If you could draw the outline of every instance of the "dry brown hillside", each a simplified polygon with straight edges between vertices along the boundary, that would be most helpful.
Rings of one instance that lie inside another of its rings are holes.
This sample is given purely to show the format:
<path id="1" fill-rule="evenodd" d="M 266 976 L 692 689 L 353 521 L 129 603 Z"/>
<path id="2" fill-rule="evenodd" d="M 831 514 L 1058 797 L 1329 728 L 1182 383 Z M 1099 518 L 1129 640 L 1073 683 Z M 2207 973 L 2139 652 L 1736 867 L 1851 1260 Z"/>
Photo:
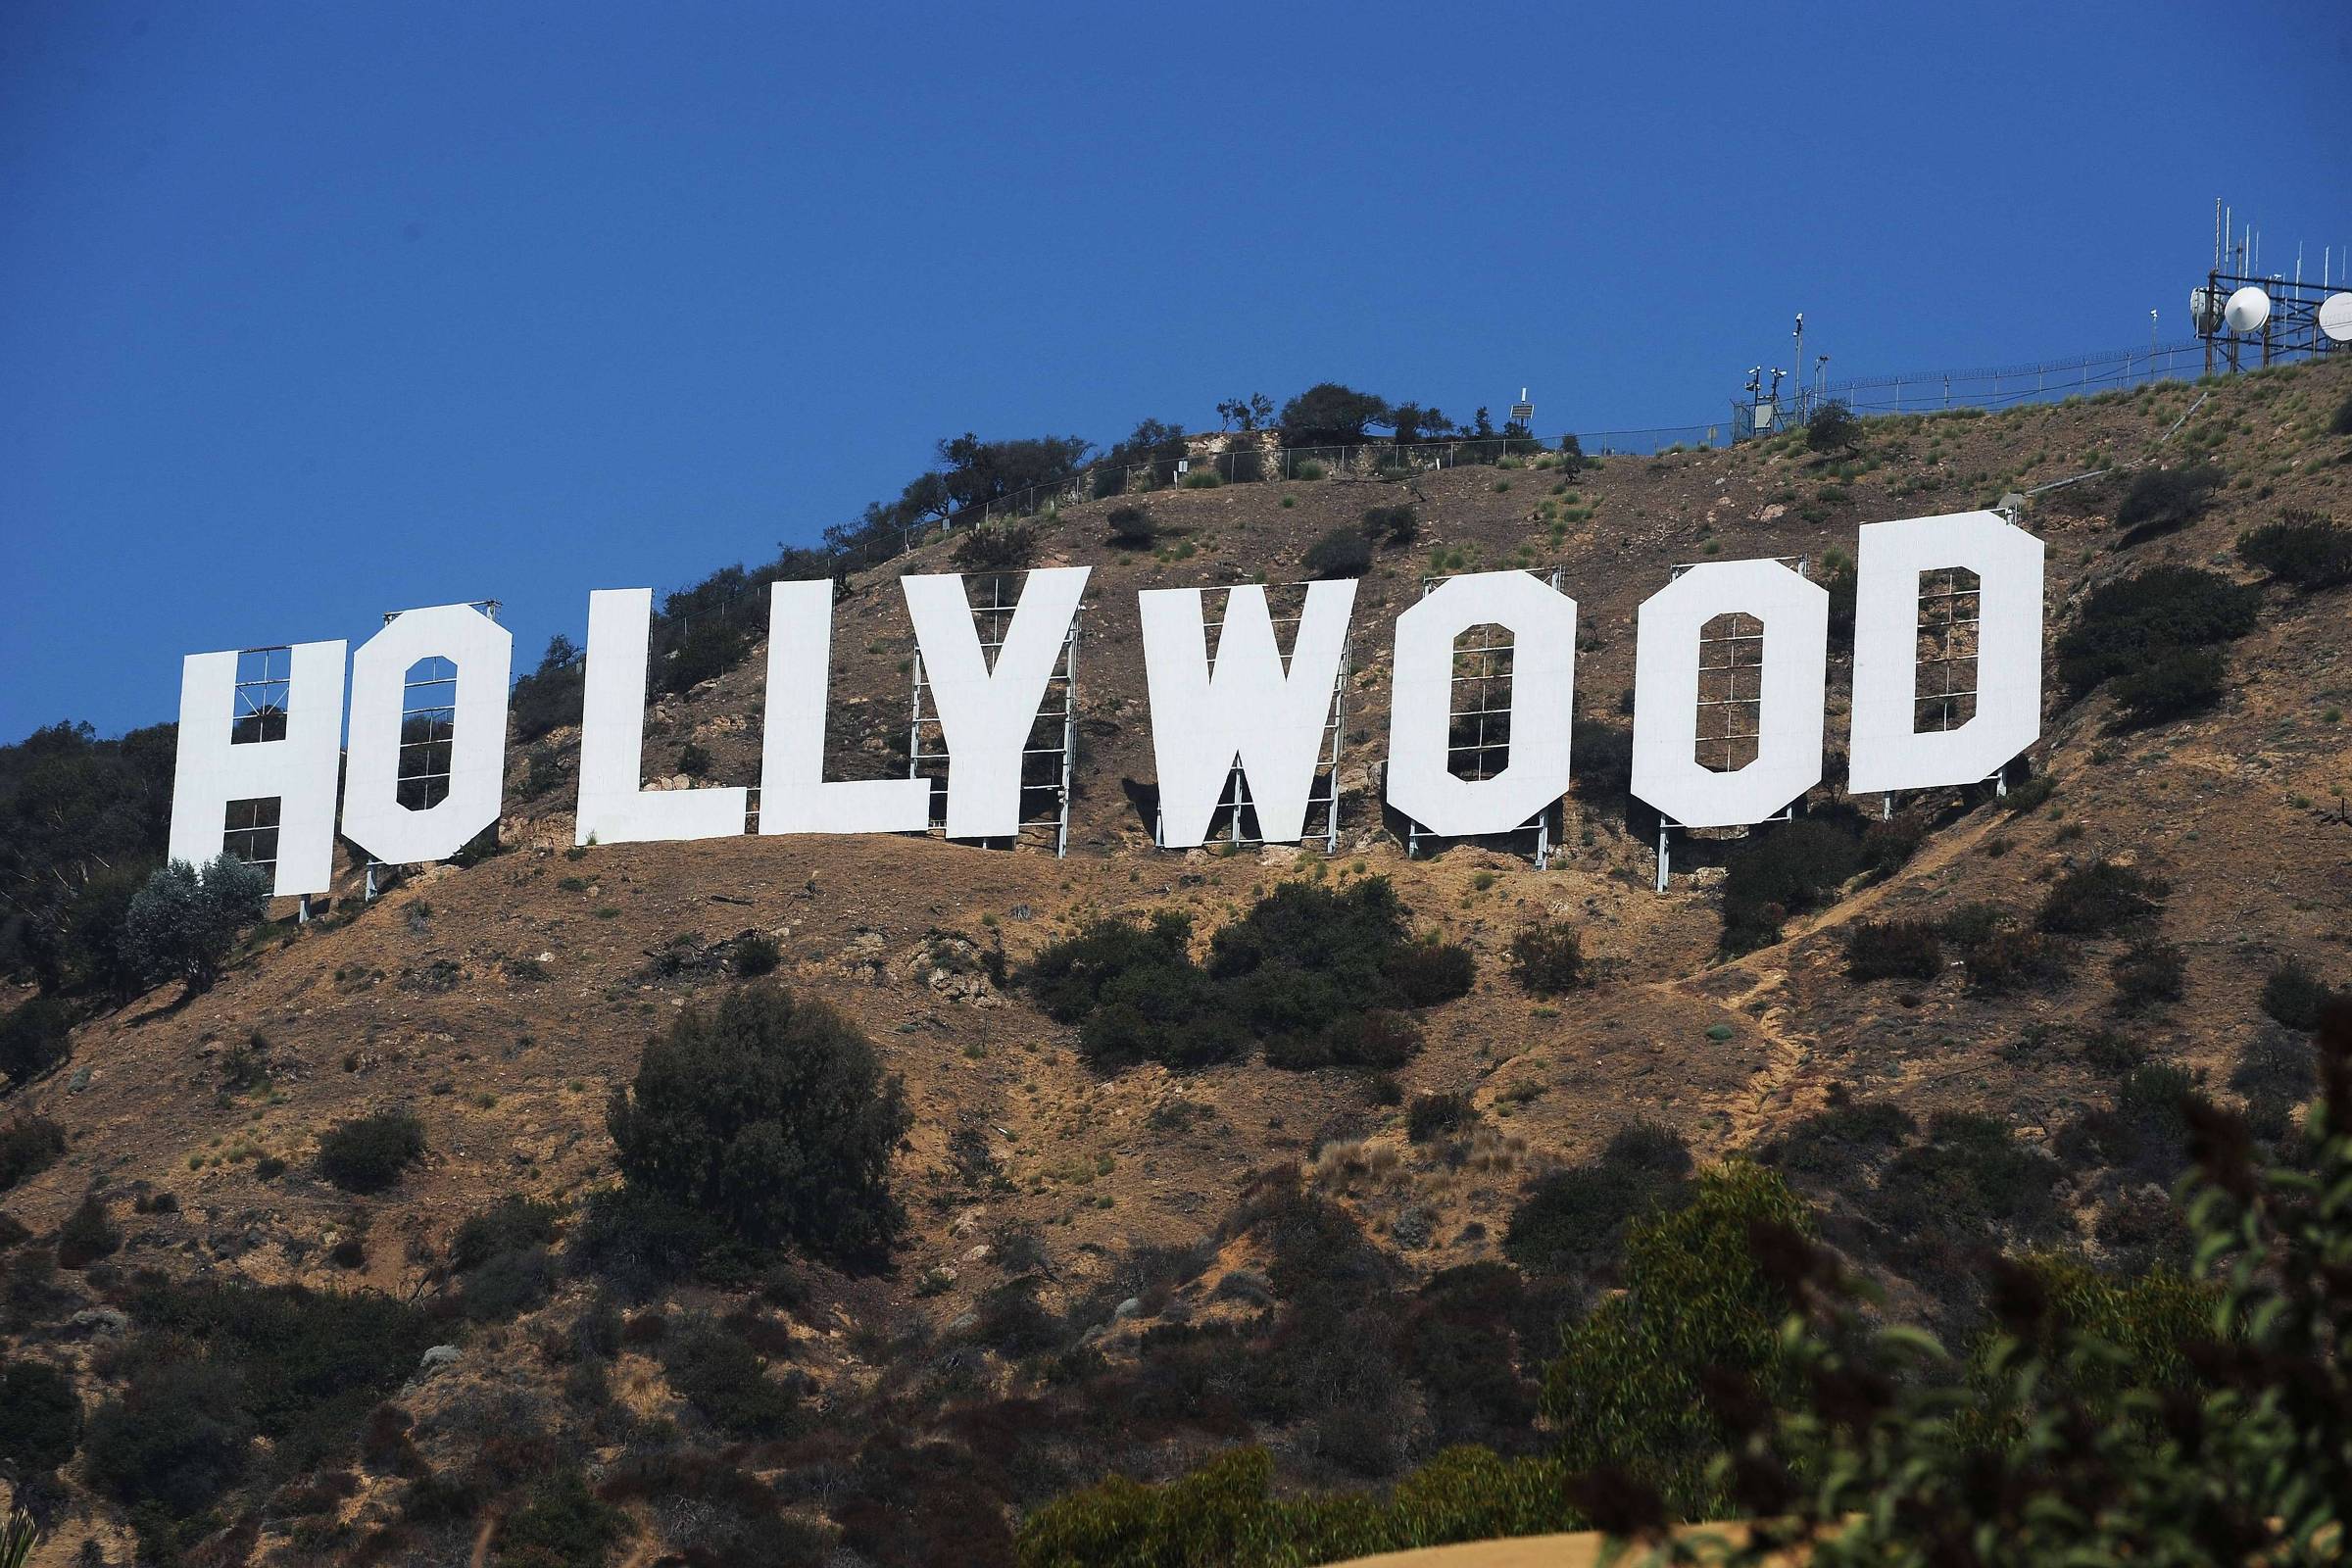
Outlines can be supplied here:
<path id="1" fill-rule="evenodd" d="M 1663 897 L 1621 800 L 1572 798 L 1556 865 L 1475 845 L 1409 860 L 1373 803 L 1387 717 L 1387 631 L 1431 567 L 1558 566 L 1582 609 L 1581 713 L 1615 726 L 1633 674 L 1635 607 L 1681 562 L 1850 551 L 1860 522 L 1972 508 L 2103 463 L 2210 461 L 2229 476 L 2210 510 L 2182 529 L 2126 547 L 2111 519 L 2120 480 L 2047 491 L 2021 519 L 2048 541 L 2052 638 L 2095 584 L 2163 562 L 2254 579 L 2231 543 L 2291 505 L 2352 521 L 2352 454 L 2326 422 L 2352 388 L 2351 361 L 2008 414 L 1870 421 L 1851 461 L 1826 464 L 1793 444 L 1611 460 L 1565 482 L 1544 467 L 1456 467 L 1401 484 L 1341 479 L 1154 492 L 1155 548 L 1111 548 L 1101 501 L 1042 518 L 1039 563 L 1092 565 L 1081 679 L 1082 761 L 1068 858 L 910 838 L 742 840 L 568 851 L 571 730 L 538 744 L 565 784 L 527 799 L 528 748 L 512 755 L 505 854 L 412 875 L 381 900 L 269 938 L 206 995 L 161 990 L 80 1028 L 69 1063 L 0 1104 L 64 1126 L 67 1156 L 0 1200 L 32 1238 L 8 1254 L 10 1351 L 69 1367 L 93 1412 L 127 1376 L 123 1353 L 137 1270 L 437 1300 L 455 1227 L 508 1193 L 576 1204 L 613 1175 L 604 1105 L 653 1031 L 736 985 L 718 946 L 756 929 L 780 946 L 779 981 L 841 1008 L 905 1080 L 915 1124 L 894 1173 L 912 1225 L 886 1273 L 806 1269 L 785 1293 L 682 1285 L 628 1312 L 725 1318 L 805 1380 L 811 1425 L 789 1441 L 709 1447 L 837 1538 L 838 1562 L 1003 1562 L 1016 1510 L 1114 1468 L 1164 1476 L 1222 1444 L 1268 1441 L 1293 1486 L 1363 1486 L 1428 1456 L 1442 1426 L 1416 1414 L 1363 1452 L 1325 1415 L 1271 1422 L 1138 1408 L 1109 1431 L 1065 1427 L 1008 1475 L 992 1421 L 1074 1378 L 973 1339 L 989 1293 L 1023 1274 L 1095 1369 L 1131 1365 L 1146 1334 L 1265 1322 L 1264 1241 L 1224 1222 L 1261 1173 L 1299 1161 L 1305 1188 L 1351 1214 L 1400 1291 L 1457 1265 L 1493 1262 L 1530 1179 L 1592 1158 L 1632 1120 L 1665 1123 L 1700 1161 L 1755 1152 L 1832 1103 L 1894 1101 L 1923 1127 L 1937 1110 L 1981 1112 L 2052 1160 L 2064 1240 L 2094 1258 L 2134 1259 L 2133 1182 L 2089 1174 L 2065 1130 L 2110 1105 L 2130 1059 L 2176 1065 L 2227 1096 L 2250 1053 L 2276 1032 L 2256 994 L 2282 957 L 2351 983 L 2352 590 L 2265 589 L 2257 629 L 2230 647 L 2227 697 L 2190 718 L 2124 731 L 2103 693 L 2071 703 L 2054 681 L 2031 771 L 2055 787 L 2026 812 L 1981 790 L 1909 805 L 1929 829 L 1909 860 L 1788 921 L 1779 943 L 1719 957 L 1722 844 L 1696 847 Z M 998 947 L 1013 966 L 1097 913 L 1182 907 L 1203 937 L 1283 878 L 1391 878 L 1418 924 L 1476 954 L 1475 989 L 1427 1016 L 1427 1047 L 1386 1086 L 1342 1070 L 1089 1068 L 1070 1036 L 980 961 Z M 1381 553 L 1358 597 L 1339 852 L 1157 853 L 1135 793 L 1152 777 L 1135 590 L 1296 578 L 1315 538 L 1399 500 L 1419 507 L 1420 542 Z M 603 1298 L 594 1275 L 563 1272 L 548 1299 L 511 1320 L 439 1325 L 458 1360 L 388 1393 L 436 1475 L 480 1475 L 466 1508 L 418 1510 L 414 1467 L 334 1458 L 324 1501 L 246 1489 L 219 1508 L 213 1562 L 496 1561 L 492 1531 L 542 1468 L 577 1463 L 593 1478 L 705 1430 L 650 1335 L 608 1348 L 612 1412 L 565 1395 L 575 1356 L 550 1348 Z M 2065 871 L 2107 858 L 2163 878 L 2162 940 L 2179 950 L 2180 1000 L 2119 1013 L 2109 973 L 2126 936 L 2069 940 L 2059 977 L 1996 993 L 1950 961 L 1932 979 L 1857 982 L 1845 973 L 1844 935 L 1855 920 L 1940 919 L 1971 903 L 2031 914 Z M 845 777 L 902 768 L 910 631 L 894 573 L 950 569 L 951 538 L 855 580 L 834 629 L 833 770 Z M 757 784 L 759 657 L 649 714 L 649 769 L 694 741 L 712 759 L 703 782 Z M 428 1152 L 395 1188 L 360 1199 L 319 1179 L 318 1135 L 340 1119 L 398 1105 L 421 1118 Z M 1597 983 L 1552 1001 L 1526 996 L 1504 960 L 1513 934 L 1547 918 L 1581 931 Z M 74 1506 L 34 1562 L 129 1561 L 127 1514 L 76 1463 L 65 1471 Z M 613 1561 L 676 1560 L 708 1523 L 660 1488 L 619 1497 L 635 1544 Z M 32 1258 L 91 1192 L 124 1238 L 104 1262 L 53 1274 Z M 1443 1091 L 1471 1097 L 1475 1136 L 1411 1143 L 1405 1104 Z M 1834 1209 L 1870 1178 L 1795 1170 L 1799 1185 Z M 1945 1310 L 1923 1276 L 1889 1269 L 1895 1309 Z M 546 1447 L 482 1471 L 485 1448 L 528 1432 Z M 1832 1237 L 1865 1256 L 1875 1222 L 1864 1204 Z M 248 1046 L 267 1074 L 224 1082 L 230 1053 Z M 1844 669 L 1835 668 L 1829 736 L 1843 737 Z M 1835 810 L 1839 758 L 1813 808 Z"/>

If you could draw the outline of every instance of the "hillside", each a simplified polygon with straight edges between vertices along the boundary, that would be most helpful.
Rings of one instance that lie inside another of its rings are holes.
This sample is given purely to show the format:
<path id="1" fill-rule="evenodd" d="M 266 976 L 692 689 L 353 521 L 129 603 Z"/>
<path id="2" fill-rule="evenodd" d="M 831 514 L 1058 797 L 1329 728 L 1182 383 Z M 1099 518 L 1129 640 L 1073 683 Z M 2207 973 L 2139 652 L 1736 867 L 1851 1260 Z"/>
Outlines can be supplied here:
<path id="1" fill-rule="evenodd" d="M 1161 1480 L 1236 1444 L 1267 1443 L 1286 1488 L 1391 1482 L 1452 1441 L 1537 1451 L 1533 1392 L 1556 1323 L 1608 1289 L 1609 1271 L 1445 1273 L 1496 1262 L 1531 1182 L 1594 1163 L 1630 1124 L 1670 1128 L 1696 1163 L 1768 1155 L 1821 1211 L 1824 1235 L 1887 1287 L 1886 1312 L 1960 1329 L 1975 1313 L 1953 1260 L 1990 1242 L 2058 1248 L 2135 1271 L 2171 1245 L 2149 1208 L 2169 1173 L 2127 1136 L 2133 1074 L 2169 1067 L 2275 1117 L 2310 1052 L 2260 1004 L 2265 977 L 2288 960 L 2351 985 L 2352 589 L 2265 585 L 2216 704 L 2158 723 L 2122 727 L 2108 687 L 2074 698 L 2052 674 L 2043 735 L 2007 800 L 1982 788 L 1901 803 L 1917 847 L 1785 918 L 1778 941 L 1727 956 L 1721 899 L 1740 835 L 1679 845 L 1672 887 L 1654 894 L 1648 827 L 1602 766 L 1581 764 L 1556 864 L 1479 845 L 1411 859 L 1376 805 L 1387 719 L 1387 630 L 1431 570 L 1558 566 L 1581 608 L 1580 718 L 1623 731 L 1638 606 L 1681 562 L 1850 553 L 1859 523 L 1968 509 L 2109 463 L 2217 466 L 2225 482 L 2184 525 L 2133 539 L 2114 519 L 2130 474 L 2043 492 L 2020 519 L 2048 543 L 2048 632 L 2055 645 L 2098 587 L 2163 564 L 2262 583 L 2232 544 L 2291 508 L 2352 521 L 2352 447 L 2328 422 L 2352 390 L 2352 362 L 2043 408 L 1866 422 L 1851 457 L 1823 461 L 1795 441 L 1605 462 L 1567 480 L 1542 466 L 1185 489 L 1068 506 L 1038 521 L 1036 564 L 1090 565 L 1069 856 L 906 837 L 570 847 L 574 728 L 512 748 L 503 854 L 423 872 L 302 929 L 272 925 L 214 989 L 184 1001 L 167 987 L 79 1026 L 69 1061 L 0 1100 L 0 1118 L 50 1117 L 69 1140 L 64 1157 L 3 1194 L 8 1351 L 68 1369 L 92 1412 L 132 1374 L 144 1269 L 174 1279 L 375 1291 L 414 1303 L 456 1359 L 384 1392 L 410 1423 L 398 1457 L 323 1455 L 307 1485 L 225 1493 L 190 1562 L 491 1562 L 495 1529 L 551 1470 L 629 1477 L 627 1561 L 1007 1562 L 1016 1512 L 1114 1470 Z M 604 1111 L 651 1034 L 736 987 L 730 943 L 754 931 L 777 944 L 776 981 L 837 1007 L 904 1079 L 913 1125 L 892 1174 L 910 1225 L 889 1267 L 645 1288 L 556 1259 L 504 1311 L 464 1316 L 448 1257 L 459 1225 L 513 1193 L 576 1208 L 615 1173 Z M 1474 989 L 1422 1014 L 1424 1048 L 1392 1075 L 1242 1062 L 1100 1071 L 1007 973 L 1098 915 L 1183 909 L 1201 944 L 1281 882 L 1389 879 L 1420 929 L 1476 956 Z M 1145 808 L 1152 767 L 1136 590 L 1297 578 L 1315 539 L 1398 503 L 1416 507 L 1419 540 L 1380 551 L 1357 595 L 1339 849 L 1155 852 Z M 1936 922 L 1994 905 L 2022 931 L 2069 875 L 2105 862 L 2161 882 L 2154 922 L 2048 936 L 2025 980 L 1990 983 L 1958 935 L 1915 977 L 1855 980 L 1846 948 L 1857 922 Z M 835 613 L 832 775 L 903 771 L 911 634 L 895 574 L 952 569 L 953 536 L 853 579 Z M 691 744 L 708 756 L 697 782 L 757 784 L 760 662 L 753 658 L 650 710 L 648 772 Z M 804 1413 L 787 1431 L 732 1437 L 699 1405 L 673 1346 L 707 1317 L 790 1374 Z M 422 1121 L 423 1159 L 372 1197 L 338 1191 L 316 1170 L 322 1130 L 390 1107 Z M 1361 1236 L 1321 1241 L 1356 1301 L 1294 1322 L 1286 1206 L 1336 1204 Z M 129 1512 L 79 1465 L 66 1468 L 67 1514 L 35 1563 L 131 1560 Z M 1579 932 L 1593 983 L 1539 998 L 1513 980 L 1511 939 L 1546 920 Z M 1214 1338 L 1299 1384 L 1280 1405 L 1153 1368 Z M 1997 1120 L 2030 1195 L 1984 1200 L 1944 1111 Z M 122 1235 L 104 1261 L 53 1271 L 48 1242 L 92 1193 Z M 1311 1322 L 1375 1347 L 1349 1365 L 1284 1361 Z M 1458 1374 L 1426 1371 L 1431 1314 L 1468 1326 Z M 1876 820 L 1880 802 L 1841 803 L 1836 755 L 1807 818 Z M 1469 1121 L 1415 1140 L 1412 1105 L 1463 1094 Z M 1148 549 L 1108 543 L 1109 510 L 1145 505 L 1157 532 Z M 1502 1305 L 1459 1306 L 1431 1281 L 1507 1276 Z M 1910 1129 L 1860 1134 L 1823 1113 L 1896 1104 Z M 2119 1000 L 2111 967 L 2135 948 L 2159 975 Z M 1830 745 L 1843 742 L 1846 669 L 1831 671 Z M 757 1508 L 730 1501 L 714 1471 L 772 1490 Z M 625 1312 L 618 1344 L 580 1325 Z M 420 1507 L 427 1470 L 458 1498 Z"/>

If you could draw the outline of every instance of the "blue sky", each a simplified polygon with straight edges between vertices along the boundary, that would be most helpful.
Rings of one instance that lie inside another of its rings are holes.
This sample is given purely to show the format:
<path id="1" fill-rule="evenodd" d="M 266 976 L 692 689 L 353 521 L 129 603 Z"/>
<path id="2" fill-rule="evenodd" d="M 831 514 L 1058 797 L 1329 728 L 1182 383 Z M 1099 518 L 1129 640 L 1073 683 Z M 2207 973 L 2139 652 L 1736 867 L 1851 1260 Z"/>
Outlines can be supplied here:
<path id="1" fill-rule="evenodd" d="M 1715 419 L 1752 363 L 1786 363 L 1792 312 L 1838 374 L 2038 359 L 2146 341 L 2149 309 L 2184 336 L 2186 291 L 2208 263 L 2215 196 L 2262 221 L 2268 265 L 2352 241 L 2352 13 L 2333 1 L 2229 7 L 2231 31 L 2262 57 L 2229 67 L 2206 6 L 1944 6 L 1335 7 L 148 4 L 16 0 L 0 15 L 0 739 L 66 716 L 113 730 L 172 715 L 183 652 L 368 633 L 387 609 L 499 597 L 526 667 L 553 631 L 581 632 L 591 586 L 679 586 L 731 560 L 760 560 L 897 489 L 946 433 L 1119 435 L 1144 416 L 1213 427 L 1218 398 L 1334 378 L 1464 416 L 1531 385 L 1544 432 Z"/>

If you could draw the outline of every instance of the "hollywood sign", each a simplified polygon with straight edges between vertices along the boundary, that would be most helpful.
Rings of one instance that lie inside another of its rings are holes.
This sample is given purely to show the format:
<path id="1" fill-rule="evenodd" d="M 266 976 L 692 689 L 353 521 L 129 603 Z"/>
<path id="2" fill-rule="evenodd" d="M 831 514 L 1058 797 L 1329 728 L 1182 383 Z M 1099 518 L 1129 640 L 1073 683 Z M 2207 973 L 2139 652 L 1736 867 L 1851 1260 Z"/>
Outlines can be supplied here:
<path id="1" fill-rule="evenodd" d="M 343 752 L 345 641 L 291 645 L 280 737 L 236 732 L 237 653 L 192 654 L 183 665 L 170 854 L 197 862 L 221 853 L 230 804 L 278 800 L 277 895 L 328 889 L 341 763 L 340 831 L 383 863 L 420 863 L 450 857 L 501 815 L 513 636 L 470 605 L 401 612 L 349 657 L 348 756 Z M 1982 781 L 2033 743 L 2040 730 L 2043 544 L 1990 512 L 1875 523 L 1860 528 L 1848 787 L 1856 795 Z M 1632 791 L 1673 822 L 1691 827 L 1740 826 L 1772 817 L 1823 778 L 1829 594 L 1779 561 L 1697 564 L 1639 607 Z M 1570 779 L 1577 602 L 1525 571 L 1497 571 L 1446 578 L 1396 619 L 1386 797 L 1390 805 L 1436 836 L 1472 837 L 1512 832 L 1566 794 Z M 1263 587 L 1229 588 L 1214 661 L 1209 658 L 1201 588 L 1138 593 L 1165 848 L 1202 845 L 1237 764 L 1267 842 L 1300 839 L 1348 635 L 1355 582 L 1310 584 L 1286 667 Z M 1088 567 L 1030 569 L 993 665 L 982 649 L 960 575 L 901 577 L 948 754 L 946 835 L 979 840 L 1012 837 L 1019 829 L 1023 751 L 1080 604 Z M 761 835 L 901 833 L 931 826 L 930 779 L 827 780 L 823 770 L 833 586 L 822 580 L 771 584 L 758 829 Z M 578 844 L 688 840 L 745 833 L 746 787 L 647 790 L 641 784 L 652 591 L 628 588 L 591 593 L 575 829 Z M 1920 576 L 1952 568 L 1975 573 L 1980 597 L 1974 716 L 1950 729 L 1920 731 L 1916 717 Z M 1735 612 L 1762 622 L 1756 756 L 1725 771 L 1696 762 L 1703 626 Z M 1507 764 L 1490 778 L 1462 779 L 1447 768 L 1456 639 L 1491 623 L 1512 637 Z M 448 660 L 457 669 L 447 795 L 425 808 L 401 801 L 399 775 L 408 671 L 426 659 Z"/>

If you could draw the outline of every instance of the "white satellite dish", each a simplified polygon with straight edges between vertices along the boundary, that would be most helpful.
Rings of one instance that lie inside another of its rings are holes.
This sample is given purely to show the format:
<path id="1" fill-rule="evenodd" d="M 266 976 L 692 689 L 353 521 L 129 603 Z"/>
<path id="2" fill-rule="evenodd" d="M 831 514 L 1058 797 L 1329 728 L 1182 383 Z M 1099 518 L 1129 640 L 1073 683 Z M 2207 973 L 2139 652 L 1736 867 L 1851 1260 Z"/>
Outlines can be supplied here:
<path id="1" fill-rule="evenodd" d="M 2352 342 L 2352 292 L 2338 292 L 2329 295 L 2320 305 L 2317 315 L 2318 323 L 2322 331 L 2329 340 L 2339 343 Z"/>
<path id="2" fill-rule="evenodd" d="M 2272 304 L 2270 297 L 2259 287 L 2248 285 L 2238 289 L 2230 295 L 2224 308 L 2224 320 L 2233 332 L 2252 333 L 2260 330 L 2271 316 Z"/>

